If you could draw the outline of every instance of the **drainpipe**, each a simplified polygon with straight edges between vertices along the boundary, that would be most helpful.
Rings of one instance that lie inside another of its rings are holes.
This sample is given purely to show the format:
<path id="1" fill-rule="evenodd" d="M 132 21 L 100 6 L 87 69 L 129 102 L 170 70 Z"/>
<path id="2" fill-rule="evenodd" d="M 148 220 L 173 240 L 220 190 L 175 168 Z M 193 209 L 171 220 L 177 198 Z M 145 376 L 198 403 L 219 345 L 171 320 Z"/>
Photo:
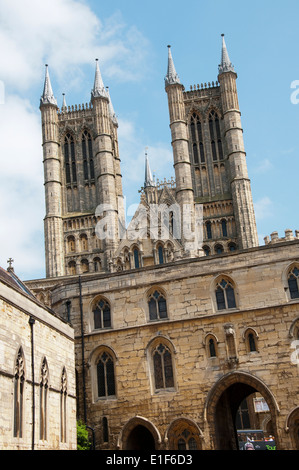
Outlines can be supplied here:
<path id="1" fill-rule="evenodd" d="M 35 323 L 35 319 L 33 317 L 29 317 L 29 322 L 31 330 L 31 359 L 32 379 L 32 442 L 31 449 L 34 450 L 35 434 L 35 387 L 34 366 L 34 340 L 33 327 Z"/>
<path id="2" fill-rule="evenodd" d="M 80 307 L 81 327 L 81 339 L 82 359 L 82 370 L 83 390 L 83 396 L 84 416 L 84 420 L 85 424 L 87 422 L 86 403 L 86 396 L 85 375 L 85 368 L 84 347 L 84 335 L 83 314 L 82 294 L 81 277 L 82 276 L 79 276 L 79 285 L 80 303 Z"/>

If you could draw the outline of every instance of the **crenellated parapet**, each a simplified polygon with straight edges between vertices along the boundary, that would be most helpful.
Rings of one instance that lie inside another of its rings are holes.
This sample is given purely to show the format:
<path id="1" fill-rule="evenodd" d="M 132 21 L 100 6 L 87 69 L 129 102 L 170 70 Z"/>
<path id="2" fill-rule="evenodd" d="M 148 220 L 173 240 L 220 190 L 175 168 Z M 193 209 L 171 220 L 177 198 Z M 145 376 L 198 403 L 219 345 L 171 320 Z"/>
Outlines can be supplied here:
<path id="1" fill-rule="evenodd" d="M 278 231 L 274 231 L 268 236 L 264 237 L 265 246 L 266 245 L 278 243 L 287 242 L 295 240 L 299 240 L 299 230 L 295 230 L 295 234 L 292 229 L 286 229 L 285 232 L 285 236 L 283 237 L 279 237 Z"/>

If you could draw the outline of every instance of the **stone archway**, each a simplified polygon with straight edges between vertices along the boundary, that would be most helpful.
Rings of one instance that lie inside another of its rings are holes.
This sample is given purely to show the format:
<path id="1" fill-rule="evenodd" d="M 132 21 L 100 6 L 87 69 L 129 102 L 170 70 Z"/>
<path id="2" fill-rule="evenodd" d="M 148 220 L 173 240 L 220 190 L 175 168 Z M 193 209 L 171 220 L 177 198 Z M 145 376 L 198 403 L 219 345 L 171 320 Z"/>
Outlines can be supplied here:
<path id="1" fill-rule="evenodd" d="M 292 446 L 292 450 L 299 450 L 299 407 L 296 407 L 295 409 L 291 411 L 287 418 L 286 426 L 286 430 L 290 435 Z"/>
<path id="2" fill-rule="evenodd" d="M 161 439 L 160 434 L 156 427 L 148 420 L 144 418 L 136 416 L 127 422 L 123 429 L 121 434 L 120 441 L 122 445 L 122 450 L 132 450 L 147 451 L 156 450 L 160 448 L 161 443 Z"/>
<path id="3" fill-rule="evenodd" d="M 222 377 L 213 387 L 209 393 L 205 405 L 205 418 L 209 426 L 211 439 L 213 444 L 213 448 L 217 450 L 238 450 L 237 436 L 235 424 L 235 419 L 238 408 L 241 402 L 248 396 L 253 393 L 258 392 L 264 397 L 270 410 L 273 427 L 277 446 L 276 417 L 279 410 L 276 400 L 267 386 L 259 379 L 251 374 L 244 372 L 231 372 Z"/>

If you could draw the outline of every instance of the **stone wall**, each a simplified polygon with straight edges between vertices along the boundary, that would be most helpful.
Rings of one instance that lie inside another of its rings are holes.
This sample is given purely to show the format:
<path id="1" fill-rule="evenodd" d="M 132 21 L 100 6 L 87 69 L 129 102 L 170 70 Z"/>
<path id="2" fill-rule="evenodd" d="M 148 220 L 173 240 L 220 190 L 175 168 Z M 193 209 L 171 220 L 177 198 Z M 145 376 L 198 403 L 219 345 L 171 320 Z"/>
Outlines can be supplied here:
<path id="1" fill-rule="evenodd" d="M 79 412 L 83 414 L 82 355 L 81 345 L 83 337 L 86 391 L 87 422 L 95 429 L 97 448 L 125 448 L 129 431 L 138 418 L 156 438 L 156 448 L 169 448 L 169 428 L 183 418 L 191 422 L 198 430 L 199 447 L 207 449 L 216 448 L 215 410 L 222 391 L 234 384 L 250 387 L 264 396 L 270 409 L 278 447 L 289 450 L 293 446 L 290 434 L 286 432 L 288 416 L 297 408 L 298 368 L 291 358 L 295 327 L 299 314 L 299 300 L 289 298 L 287 283 L 288 268 L 299 261 L 299 242 L 293 242 L 266 246 L 218 256 L 207 257 L 106 275 L 85 274 L 82 278 L 82 318 L 81 313 L 78 277 L 60 279 L 61 285 L 52 290 L 52 307 L 65 317 L 67 299 L 71 301 L 71 321 L 75 329 L 76 343 L 76 363 L 79 380 L 78 384 Z M 173 358 L 174 386 L 163 390 L 155 390 L 153 371 L 152 352 L 159 342 L 168 346 Z M 115 364 L 116 391 L 114 396 L 98 397 L 96 365 L 100 354 L 105 350 L 110 354 Z M 164 293 L 167 303 L 168 319 L 149 321 L 147 294 L 157 287 Z M 217 310 L 215 288 L 217 281 L 223 278 L 231 280 L 235 292 L 236 308 Z M 112 328 L 94 329 L 93 307 L 100 298 L 106 299 L 111 307 Z M 255 333 L 257 351 L 248 351 L 247 331 Z M 209 357 L 207 340 L 214 337 L 217 351 L 216 357 Z M 108 419 L 109 442 L 103 442 L 103 417 Z"/>
<path id="2" fill-rule="evenodd" d="M 30 297 L 4 283 L 0 282 L 0 306 L 1 310 L 0 347 L 0 413 L 1 417 L 0 430 L 0 449 L 5 450 L 57 449 L 76 450 L 76 407 L 74 337 L 73 329 L 52 312 Z M 14 426 L 15 412 L 15 385 L 16 363 L 19 350 L 22 352 L 24 380 L 21 433 L 15 436 Z M 47 366 L 46 377 L 47 398 L 46 403 L 46 437 L 40 440 L 40 411 L 41 407 L 40 398 L 42 371 L 42 366 L 45 358 Z M 66 442 L 61 442 L 61 406 L 62 390 L 66 391 Z M 34 388 L 32 370 L 32 337 L 34 352 L 33 358 L 34 364 Z M 64 368 L 66 379 L 66 389 L 62 389 L 62 379 Z M 32 329 L 28 319 L 33 319 L 34 323 Z M 35 417 L 33 427 L 33 400 Z"/>

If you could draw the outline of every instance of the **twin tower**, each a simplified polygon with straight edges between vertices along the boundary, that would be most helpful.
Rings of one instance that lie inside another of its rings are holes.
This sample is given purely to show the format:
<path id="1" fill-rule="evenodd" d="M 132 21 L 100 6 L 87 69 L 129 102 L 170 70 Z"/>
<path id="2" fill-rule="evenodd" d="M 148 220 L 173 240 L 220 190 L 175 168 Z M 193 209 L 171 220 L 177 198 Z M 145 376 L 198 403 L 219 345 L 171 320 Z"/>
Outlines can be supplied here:
<path id="1" fill-rule="evenodd" d="M 258 245 L 258 239 L 250 183 L 248 176 L 236 83 L 237 75 L 230 61 L 224 38 L 222 34 L 222 53 L 218 73 L 218 81 L 191 86 L 188 92 L 181 83 L 173 62 L 170 46 L 168 46 L 168 64 L 165 87 L 168 98 L 175 178 L 175 184 L 158 186 L 149 176 L 149 167 L 147 161 L 144 194 L 155 193 L 155 201 L 168 205 L 174 202 L 181 208 L 187 206 L 191 208 L 190 223 L 196 231 L 195 208 L 198 204 L 202 208 L 203 238 L 201 249 L 191 250 L 182 235 L 178 240 L 170 231 L 168 240 L 124 240 L 120 233 L 124 228 L 125 218 L 117 131 L 118 125 L 108 90 L 104 86 L 97 60 L 95 77 L 90 103 L 68 107 L 64 97 L 60 110 L 53 94 L 47 65 L 43 94 L 40 103 L 42 126 L 46 213 L 44 221 L 45 227 L 46 275 L 52 277 L 130 269 L 188 257 L 220 255 L 227 252 L 247 249 Z M 103 220 L 111 222 L 102 225 L 107 236 L 99 237 L 96 228 Z M 162 247 L 161 256 L 155 256 L 158 245 Z M 173 250 L 173 256 L 166 259 L 166 244 L 168 252 Z M 149 202 L 145 196 L 142 203 Z"/>

